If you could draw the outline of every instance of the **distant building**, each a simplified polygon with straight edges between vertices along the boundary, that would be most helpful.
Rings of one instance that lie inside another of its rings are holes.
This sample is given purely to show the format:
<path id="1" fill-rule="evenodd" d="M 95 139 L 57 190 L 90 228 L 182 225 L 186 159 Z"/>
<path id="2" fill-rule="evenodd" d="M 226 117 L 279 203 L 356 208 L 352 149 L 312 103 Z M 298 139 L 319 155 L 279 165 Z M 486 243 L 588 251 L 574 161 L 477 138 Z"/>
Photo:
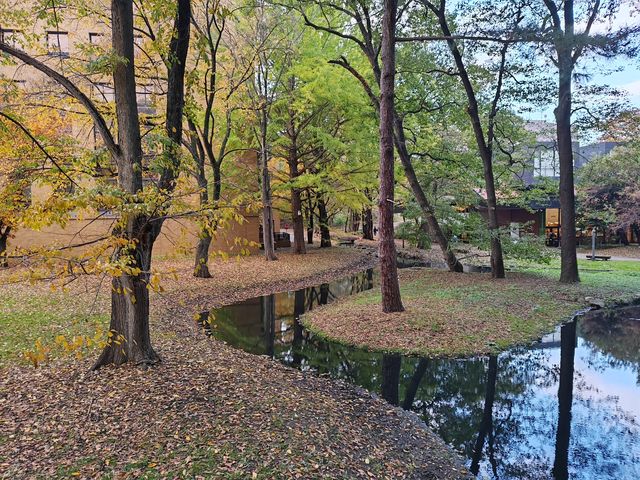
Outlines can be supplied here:
<path id="1" fill-rule="evenodd" d="M 35 20 L 27 31 L 3 23 L 0 27 L 0 40 L 18 49 L 25 49 L 52 68 L 67 74 L 73 73 L 73 59 L 81 58 L 89 52 L 109 51 L 111 35 L 108 25 L 92 16 L 86 16 L 79 19 L 66 18 L 54 29 L 43 20 Z M 96 219 L 72 217 L 64 228 L 56 224 L 37 231 L 17 229 L 11 243 L 13 248 L 27 249 L 48 246 L 66 246 L 70 244 L 90 244 L 104 236 L 112 227 L 115 219 L 102 213 Z M 12 92 L 16 88 L 36 96 L 56 92 L 62 96 L 66 95 L 60 87 L 52 85 L 50 79 L 35 69 L 24 65 L 19 61 L 12 61 L 6 55 L 0 55 L 0 104 L 12 101 Z M 154 254 L 167 255 L 182 253 L 194 248 L 198 240 L 198 227 L 193 219 L 168 219 L 163 226 L 163 230 L 154 247 Z M 237 251 L 236 238 L 246 239 L 256 244 L 260 244 L 261 212 L 243 212 L 244 222 L 232 221 L 213 240 L 210 248 L 211 252 L 226 251 Z M 144 78 L 144 71 L 137 71 L 137 105 L 140 113 L 143 133 L 152 128 L 152 121 L 145 125 L 145 116 L 152 116 L 162 109 L 166 87 L 166 80 L 152 75 Z M 84 75 L 77 85 L 99 108 L 108 111 L 115 99 L 114 87 L 110 75 Z M 102 149 L 103 144 L 89 115 L 76 115 L 65 133 L 73 136 L 81 147 L 88 149 Z M 259 176 L 255 151 L 249 151 L 235 159 L 238 171 L 230 183 L 239 186 L 247 184 Z M 146 66 L 145 40 L 137 33 L 134 37 L 135 62 Z M 48 187 L 35 184 L 31 187 L 32 199 L 41 200 L 51 193 Z M 275 211 L 274 230 L 277 234 L 280 230 L 279 213 Z M 154 154 L 152 146 L 146 145 L 145 160 L 150 159 Z M 145 181 L 154 180 L 153 173 L 145 171 Z M 37 42 L 27 42 L 30 37 L 38 38 Z M 194 194 L 190 200 L 196 202 L 198 196 Z M 252 187 L 247 185 L 245 190 L 250 191 Z"/>
<path id="2" fill-rule="evenodd" d="M 533 185 L 541 178 L 548 178 L 559 179 L 559 162 L 555 124 L 547 121 L 529 121 L 525 127 L 531 133 L 535 134 L 536 140 L 534 145 L 530 147 L 528 152 L 529 164 L 522 174 L 518 175 L 526 185 Z M 574 170 L 577 170 L 593 159 L 610 153 L 613 149 L 624 144 L 624 142 L 604 141 L 596 142 L 582 147 L 579 141 L 573 141 L 572 146 L 574 161 Z"/>
<path id="3" fill-rule="evenodd" d="M 500 226 L 510 226 L 513 236 L 518 235 L 518 224 L 529 223 L 528 232 L 540 235 L 544 234 L 548 245 L 553 246 L 558 246 L 561 236 L 561 215 L 558 197 L 549 200 L 546 204 L 534 203 L 530 204 L 528 209 L 498 200 L 498 221 Z M 535 144 L 529 147 L 527 154 L 528 162 L 524 170 L 517 175 L 526 187 L 531 187 L 544 178 L 559 180 L 559 159 L 556 136 L 556 127 L 554 123 L 543 121 L 531 121 L 526 124 L 525 128 L 535 136 Z M 594 158 L 608 154 L 616 147 L 625 144 L 621 142 L 605 141 L 598 142 L 581 147 L 579 141 L 573 141 L 572 146 L 574 157 L 574 170 L 578 170 Z M 486 204 L 483 195 L 479 212 L 486 217 Z"/>
<path id="4" fill-rule="evenodd" d="M 600 157 L 608 154 L 616 147 L 624 145 L 626 142 L 602 141 L 579 148 L 579 153 L 575 155 L 574 162 L 576 169 L 580 168 L 587 163 L 597 157 Z"/>

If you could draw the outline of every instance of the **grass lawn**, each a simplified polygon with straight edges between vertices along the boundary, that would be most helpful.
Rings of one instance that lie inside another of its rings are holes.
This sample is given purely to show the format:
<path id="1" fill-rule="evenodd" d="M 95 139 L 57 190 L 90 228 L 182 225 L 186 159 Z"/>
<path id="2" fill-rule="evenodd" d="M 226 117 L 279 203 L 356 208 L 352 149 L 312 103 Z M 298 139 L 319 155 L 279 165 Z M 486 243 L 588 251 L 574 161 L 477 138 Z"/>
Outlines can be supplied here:
<path id="1" fill-rule="evenodd" d="M 0 366 L 24 360 L 24 353 L 33 350 L 37 340 L 50 349 L 49 356 L 54 358 L 64 350 L 56 348 L 55 338 L 62 336 L 70 342 L 74 336 L 94 336 L 100 328 L 105 329 L 108 325 L 108 316 L 104 313 L 92 312 L 89 305 L 79 306 L 77 297 L 59 293 L 36 290 L 29 294 L 22 288 L 4 288 L 0 311 Z M 76 354 L 87 349 L 75 350 Z"/>
<path id="2" fill-rule="evenodd" d="M 521 266 L 517 272 L 510 272 L 505 280 L 494 280 L 487 274 L 453 274 L 444 270 L 400 271 L 401 289 L 405 312 L 384 315 L 380 308 L 380 292 L 376 289 L 347 298 L 307 314 L 303 320 L 306 326 L 322 336 L 340 342 L 377 350 L 392 351 L 435 357 L 455 357 L 489 353 L 503 350 L 513 345 L 530 343 L 571 317 L 574 312 L 589 305 L 585 297 L 598 297 L 610 304 L 632 301 L 640 295 L 640 262 L 628 261 L 593 262 L 580 261 L 582 283 L 578 285 L 558 284 L 559 264 L 553 264 L 543 267 Z"/>

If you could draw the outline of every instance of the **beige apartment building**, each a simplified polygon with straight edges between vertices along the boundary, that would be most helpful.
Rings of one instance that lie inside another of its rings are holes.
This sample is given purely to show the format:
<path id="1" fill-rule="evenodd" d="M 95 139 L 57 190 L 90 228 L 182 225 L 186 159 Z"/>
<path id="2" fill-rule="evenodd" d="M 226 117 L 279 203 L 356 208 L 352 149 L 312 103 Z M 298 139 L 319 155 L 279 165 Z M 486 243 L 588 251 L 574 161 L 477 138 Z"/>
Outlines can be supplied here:
<path id="1" fill-rule="evenodd" d="M 71 19 L 72 15 L 66 15 L 56 28 L 39 21 L 28 27 L 0 23 L 0 40 L 30 53 L 65 75 L 73 78 L 88 96 L 106 112 L 112 107 L 114 92 L 110 76 L 98 73 L 90 74 L 78 68 L 78 62 L 94 55 L 98 57 L 100 50 L 108 51 L 110 44 L 110 31 L 104 14 L 97 13 L 80 19 Z M 21 229 L 15 231 L 15 237 L 10 240 L 10 249 L 85 244 L 104 236 L 115 220 L 104 213 L 97 218 L 72 218 L 65 228 L 55 225 L 36 231 Z M 36 70 L 19 62 L 6 61 L 0 64 L 0 102 L 11 102 L 11 89 L 17 89 L 35 97 L 55 92 L 63 98 L 65 93 L 49 79 Z M 157 112 L 163 110 L 164 83 L 160 75 L 153 73 L 153 63 L 145 50 L 145 37 L 136 34 L 136 63 L 144 67 L 144 75 L 139 75 L 137 98 L 143 130 L 147 121 L 152 122 Z M 179 220 L 170 219 L 165 222 L 162 233 L 154 248 L 155 255 L 168 256 L 187 253 L 196 246 L 198 229 L 193 219 L 183 218 Z M 218 234 L 210 247 L 213 252 L 223 251 L 230 252 L 237 250 L 236 239 L 241 238 L 260 244 L 260 212 L 244 213 L 245 222 L 233 222 Z M 101 142 L 95 132 L 91 119 L 80 112 L 73 114 L 64 133 L 73 135 L 78 143 L 85 148 L 100 148 Z M 256 185 L 246 179 L 258 178 L 256 154 L 252 152 L 243 155 L 235 161 L 245 170 L 238 181 Z M 34 200 L 44 200 L 51 190 L 34 183 L 30 192 Z M 279 217 L 276 217 L 275 232 L 280 230 Z M 108 7 L 101 10 L 108 13 Z"/>

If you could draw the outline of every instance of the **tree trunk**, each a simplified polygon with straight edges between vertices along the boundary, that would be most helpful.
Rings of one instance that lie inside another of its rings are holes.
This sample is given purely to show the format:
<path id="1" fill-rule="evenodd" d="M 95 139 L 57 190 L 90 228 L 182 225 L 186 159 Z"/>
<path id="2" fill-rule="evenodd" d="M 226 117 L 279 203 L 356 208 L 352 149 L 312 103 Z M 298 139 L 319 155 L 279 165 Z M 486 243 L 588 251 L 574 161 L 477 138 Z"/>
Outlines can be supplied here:
<path id="1" fill-rule="evenodd" d="M 263 208 L 262 214 L 263 230 L 263 243 L 266 261 L 272 261 L 277 260 L 275 253 L 274 242 L 273 219 L 272 203 L 269 171 L 268 166 L 268 160 L 269 156 L 268 149 L 267 126 L 268 118 L 266 104 L 261 107 L 261 122 L 260 120 L 261 136 L 261 159 L 260 163 L 261 179 L 260 185 Z"/>
<path id="2" fill-rule="evenodd" d="M 383 312 L 399 312 L 404 310 L 401 299 L 397 270 L 397 256 L 396 252 L 393 220 L 394 198 L 394 158 L 393 123 L 395 80 L 395 36 L 397 5 L 397 0 L 385 0 L 382 27 L 382 34 L 381 55 L 382 67 L 380 97 L 380 179 L 378 207 L 379 211 L 379 251 L 381 274 L 381 283 L 382 305 Z"/>
<path id="3" fill-rule="evenodd" d="M 195 255 L 194 276 L 200 278 L 211 278 L 208 266 L 209 256 L 209 250 L 212 239 L 211 235 L 207 226 L 203 226 L 199 234 L 198 243 L 196 247 Z M 196 160 L 198 170 L 196 178 L 200 191 L 199 196 L 200 206 L 204 208 L 208 205 L 209 201 L 208 187 L 208 183 L 204 166 L 205 165 L 204 152 L 199 143 L 193 146 L 198 154 Z"/>
<path id="4" fill-rule="evenodd" d="M 153 240 L 149 219 L 139 214 L 129 213 L 123 220 L 124 226 L 113 234 L 129 242 L 135 242 L 135 247 L 130 251 L 120 246 L 113 255 L 116 261 L 126 256 L 129 266 L 142 270 L 138 275 L 123 274 L 112 279 L 110 337 L 102 353 L 95 364 L 94 370 L 108 364 L 121 364 L 127 362 L 149 365 L 158 362 L 158 357 L 151 346 L 149 330 L 149 293 L 147 286 Z M 131 0 L 111 0 L 113 53 L 126 60 L 115 64 L 113 74 L 120 155 L 115 158 L 118 168 L 118 185 L 127 193 L 133 195 L 142 190 L 142 151 L 137 106 L 134 64 L 133 29 L 133 6 Z"/>
<path id="5" fill-rule="evenodd" d="M 302 203 L 300 190 L 296 188 L 291 188 L 291 203 L 293 224 L 294 242 L 294 253 L 299 254 L 305 254 L 306 252 L 304 230 L 304 218 L 302 212 Z"/>
<path id="6" fill-rule="evenodd" d="M 372 209 L 368 204 L 363 213 L 363 238 L 369 240 L 374 240 L 373 229 L 373 218 Z M 370 195 L 368 189 L 364 191 L 366 196 L 370 201 Z"/>
<path id="7" fill-rule="evenodd" d="M 124 274 L 112 279 L 111 309 L 111 317 L 108 342 L 93 368 L 97 369 L 105 365 L 112 364 L 119 365 L 127 362 L 147 366 L 157 363 L 160 359 L 151 346 L 149 327 L 149 306 L 148 273 L 144 271 L 137 275 Z M 137 259 L 147 258 L 146 250 L 150 249 L 151 245 L 146 242 L 139 242 L 131 257 Z M 116 259 L 120 253 L 127 252 L 116 252 Z"/>
<path id="8" fill-rule="evenodd" d="M 322 248 L 331 247 L 331 241 L 330 232 L 328 224 L 329 220 L 325 201 L 323 196 L 319 195 L 317 200 L 319 221 L 320 227 L 321 240 L 320 247 Z"/>
<path id="9" fill-rule="evenodd" d="M 167 86 L 165 118 L 165 134 L 169 141 L 164 146 L 165 165 L 160 176 L 157 186 L 160 191 L 166 194 L 173 191 L 175 187 L 175 181 L 180 171 L 180 154 L 182 139 L 182 132 L 184 101 L 184 78 L 189 45 L 191 14 L 191 7 L 190 0 L 178 0 L 173 27 L 173 34 L 170 40 L 168 52 L 164 58 L 164 62 L 167 70 Z M 160 211 L 157 218 L 150 220 L 150 231 L 151 241 L 146 264 L 150 266 L 153 244 L 159 235 L 165 218 L 166 211 Z"/>
<path id="10" fill-rule="evenodd" d="M 308 192 L 307 201 L 308 201 L 307 214 L 307 222 L 308 220 L 307 229 L 307 244 L 313 244 L 314 228 L 314 207 L 310 191 Z"/>
<path id="11" fill-rule="evenodd" d="M 561 268 L 560 281 L 564 283 L 575 283 L 579 281 L 576 247 L 576 227 L 574 181 L 574 169 L 571 126 L 572 92 L 572 82 L 573 63 L 571 46 L 567 44 L 568 40 L 573 41 L 573 1 L 567 1 L 564 8 L 565 22 L 565 35 L 556 46 L 558 61 L 559 80 L 558 89 L 558 104 L 554 112 L 556 120 L 557 137 L 560 172 L 560 182 L 561 228 Z"/>
<path id="12" fill-rule="evenodd" d="M 406 141 L 402 119 L 397 112 L 394 112 L 394 138 L 397 150 L 407 178 L 415 198 L 423 213 L 429 236 L 439 245 L 446 263 L 450 271 L 460 273 L 463 271 L 463 267 L 456 257 L 450 246 L 449 240 L 443 232 L 437 219 L 436 219 L 433 207 L 426 196 L 420 184 L 412 164 L 410 156 L 406 146 Z"/>
<path id="13" fill-rule="evenodd" d="M 200 235 L 196 249 L 195 257 L 194 276 L 200 278 L 212 278 L 208 267 L 209 255 L 209 250 L 212 238 L 208 232 L 203 230 Z"/>
<path id="14" fill-rule="evenodd" d="M 10 227 L 5 227 L 5 229 L 0 232 L 0 268 L 7 268 L 8 266 L 7 245 L 8 237 L 10 233 L 11 229 Z"/>
<path id="15" fill-rule="evenodd" d="M 360 214 L 353 210 L 349 210 L 349 212 L 346 232 L 354 233 L 359 231 L 360 227 Z"/>
<path id="16" fill-rule="evenodd" d="M 505 278 L 503 255 L 497 213 L 497 201 L 495 187 L 495 180 L 493 172 L 493 135 L 490 123 L 486 140 L 479 113 L 478 104 L 474 88 L 470 79 L 460 51 L 455 40 L 449 38 L 447 42 L 453 57 L 468 100 L 467 112 L 469 116 L 483 166 L 483 173 L 485 184 L 488 219 L 488 227 L 490 235 L 492 278 Z M 442 10 L 437 14 L 443 35 L 448 37 L 452 36 L 444 10 Z M 500 97 L 501 79 L 497 87 L 494 108 L 496 108 L 497 101 Z M 490 117 L 490 122 L 494 121 Z"/>
<path id="17" fill-rule="evenodd" d="M 501 279 L 505 278 L 505 274 L 504 261 L 497 214 L 497 201 L 493 173 L 492 160 L 483 160 L 485 182 L 487 197 L 488 225 L 490 236 L 490 246 L 491 244 L 490 260 L 493 278 Z"/>
<path id="18" fill-rule="evenodd" d="M 381 396 L 389 403 L 397 406 L 399 403 L 399 381 L 402 357 L 398 354 L 385 354 L 382 358 L 382 373 Z"/>
<path id="19" fill-rule="evenodd" d="M 571 322 L 561 327 L 560 380 L 559 378 L 558 399 L 559 411 L 556 435 L 555 454 L 553 470 L 554 479 L 568 479 L 568 453 L 570 441 L 571 417 L 572 401 L 573 395 L 574 363 L 576 343 L 576 319 Z"/>
<path id="20" fill-rule="evenodd" d="M 372 209 L 368 207 L 364 210 L 363 215 L 363 238 L 369 240 L 374 240 L 373 229 L 373 220 Z"/>

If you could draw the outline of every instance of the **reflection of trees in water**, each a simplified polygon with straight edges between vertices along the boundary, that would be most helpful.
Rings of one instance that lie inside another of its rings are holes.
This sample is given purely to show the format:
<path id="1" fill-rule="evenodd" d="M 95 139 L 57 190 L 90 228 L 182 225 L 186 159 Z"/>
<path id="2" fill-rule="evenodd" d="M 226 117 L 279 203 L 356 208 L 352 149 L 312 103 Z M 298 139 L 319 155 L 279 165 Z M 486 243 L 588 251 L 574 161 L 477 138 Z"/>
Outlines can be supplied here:
<path id="1" fill-rule="evenodd" d="M 261 298 L 261 310 L 264 335 L 265 353 L 272 358 L 274 354 L 275 336 L 275 323 L 276 319 L 275 306 L 275 295 L 267 295 L 262 297 Z"/>
<path id="2" fill-rule="evenodd" d="M 476 441 L 473 450 L 473 454 L 470 468 L 471 472 L 477 475 L 479 472 L 479 467 L 486 439 L 488 438 L 488 457 L 491 464 L 493 473 L 497 478 L 497 466 L 495 458 L 494 443 L 493 414 L 493 408 L 495 397 L 498 365 L 497 356 L 494 355 L 489 357 L 489 362 L 485 387 L 485 397 L 482 417 Z"/>
<path id="3" fill-rule="evenodd" d="M 576 342 L 576 319 L 571 322 L 561 327 L 561 335 L 560 374 L 558 392 L 558 418 L 556 434 L 554 463 L 552 471 L 555 479 L 560 480 L 568 479 L 569 446 L 571 431 L 571 415 L 573 394 L 574 365 Z"/>
<path id="4" fill-rule="evenodd" d="M 380 391 L 383 398 L 393 405 L 399 405 L 399 378 L 401 367 L 402 357 L 398 354 L 386 354 L 382 356 L 381 375 L 382 380 L 381 382 Z"/>
<path id="5" fill-rule="evenodd" d="M 588 360 L 593 367 L 603 370 L 608 367 L 619 368 L 629 368 L 636 372 L 638 385 L 640 385 L 640 306 L 633 306 L 614 310 L 589 312 L 581 321 L 579 327 L 579 334 L 588 345 L 592 354 Z M 597 351 L 602 351 L 608 355 L 599 355 Z"/>
<path id="6" fill-rule="evenodd" d="M 502 354 L 499 358 L 459 360 L 412 360 L 404 357 L 401 378 L 406 378 L 403 406 L 410 406 L 450 444 L 471 459 L 471 469 L 496 478 L 552 478 L 552 467 L 555 458 L 558 468 L 557 478 L 564 478 L 573 470 L 584 473 L 585 478 L 621 478 L 635 470 L 633 448 L 637 425 L 616 414 L 618 400 L 612 397 L 596 402 L 582 398 L 572 386 L 570 363 L 566 359 L 556 366 L 549 351 L 520 349 Z M 566 339 L 561 357 L 571 358 L 574 346 Z M 567 473 L 560 467 L 568 462 Z M 560 381 L 565 388 L 559 389 Z M 571 339 L 570 333 L 563 336 Z"/>

